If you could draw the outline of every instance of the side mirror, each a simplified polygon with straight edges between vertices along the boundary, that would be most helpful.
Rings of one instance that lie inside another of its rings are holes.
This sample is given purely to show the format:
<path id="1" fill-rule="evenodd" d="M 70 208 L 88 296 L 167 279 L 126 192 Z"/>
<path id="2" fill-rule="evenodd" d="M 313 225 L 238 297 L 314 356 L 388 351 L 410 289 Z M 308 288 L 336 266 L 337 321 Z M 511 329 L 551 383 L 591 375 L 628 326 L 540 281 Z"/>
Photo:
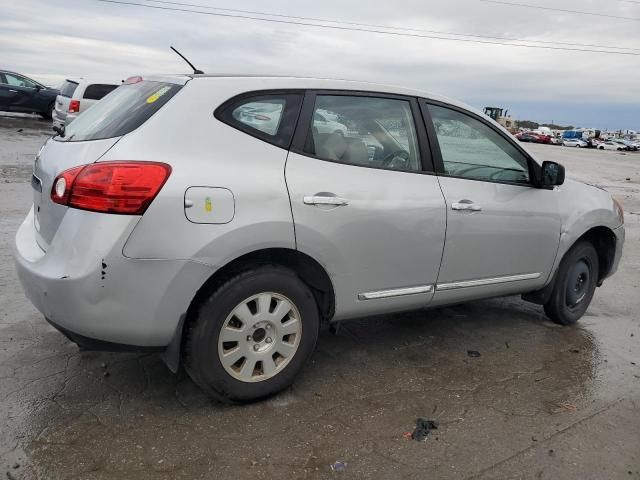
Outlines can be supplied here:
<path id="1" fill-rule="evenodd" d="M 43 89 L 43 87 L 37 84 L 34 87 L 36 91 L 39 91 Z"/>
<path id="2" fill-rule="evenodd" d="M 555 162 L 549 161 L 545 161 L 542 165 L 542 174 L 541 187 L 551 187 L 563 184 L 565 179 L 565 168 L 561 165 Z"/>

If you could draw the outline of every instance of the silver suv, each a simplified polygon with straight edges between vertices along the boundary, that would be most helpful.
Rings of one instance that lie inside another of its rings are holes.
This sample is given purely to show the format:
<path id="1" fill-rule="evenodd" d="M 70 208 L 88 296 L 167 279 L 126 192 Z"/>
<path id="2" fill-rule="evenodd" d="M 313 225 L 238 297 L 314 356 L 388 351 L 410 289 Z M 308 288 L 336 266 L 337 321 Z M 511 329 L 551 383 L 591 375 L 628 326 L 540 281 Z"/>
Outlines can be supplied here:
<path id="1" fill-rule="evenodd" d="M 363 83 L 317 79 L 190 75 L 131 78 L 68 126 L 64 135 L 49 140 L 36 157 L 32 182 L 34 205 L 16 235 L 17 270 L 27 295 L 50 323 L 81 346 L 97 349 L 160 350 L 172 371 L 182 363 L 195 382 L 210 395 L 228 401 L 249 401 L 268 396 L 289 386 L 315 348 L 320 323 L 444 305 L 515 293 L 543 306 L 551 320 L 571 325 L 585 313 L 597 286 L 616 270 L 624 243 L 623 208 L 604 190 L 565 179 L 562 165 L 534 160 L 502 127 L 482 114 L 453 101 L 413 90 Z"/>
<path id="2" fill-rule="evenodd" d="M 120 82 L 99 80 L 91 80 L 83 78 L 74 78 L 65 80 L 60 89 L 60 93 L 56 98 L 55 107 L 52 113 L 53 125 L 59 127 L 64 127 L 73 121 L 83 112 L 91 107 L 109 93 L 119 86 Z"/>

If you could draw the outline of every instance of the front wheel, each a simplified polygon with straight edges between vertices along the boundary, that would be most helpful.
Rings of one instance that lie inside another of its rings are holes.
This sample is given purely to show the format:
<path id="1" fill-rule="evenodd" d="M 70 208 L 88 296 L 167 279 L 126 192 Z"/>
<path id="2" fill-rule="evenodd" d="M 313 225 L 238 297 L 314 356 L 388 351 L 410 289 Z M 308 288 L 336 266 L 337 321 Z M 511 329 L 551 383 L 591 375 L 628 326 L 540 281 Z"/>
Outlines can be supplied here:
<path id="1" fill-rule="evenodd" d="M 309 289 L 293 271 L 279 266 L 260 266 L 237 275 L 217 289 L 204 301 L 187 327 L 185 335 L 185 368 L 195 383 L 211 396 L 223 401 L 240 403 L 254 401 L 274 394 L 290 386 L 294 379 L 314 350 L 319 330 L 319 314 L 313 295 Z"/>
<path id="2" fill-rule="evenodd" d="M 552 321 L 564 325 L 571 325 L 578 321 L 585 313 L 593 297 L 597 285 L 599 269 L 598 256 L 594 246 L 590 243 L 585 241 L 574 245 L 564 257 L 558 269 L 555 286 L 550 300 L 544 306 L 545 313 Z"/>

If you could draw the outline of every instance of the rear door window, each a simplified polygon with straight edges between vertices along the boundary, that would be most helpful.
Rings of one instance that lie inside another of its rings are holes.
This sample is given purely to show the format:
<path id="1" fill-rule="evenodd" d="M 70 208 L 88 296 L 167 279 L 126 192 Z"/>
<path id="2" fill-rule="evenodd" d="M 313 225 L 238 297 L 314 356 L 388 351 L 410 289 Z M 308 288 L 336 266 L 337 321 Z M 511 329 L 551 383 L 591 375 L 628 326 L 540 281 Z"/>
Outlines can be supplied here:
<path id="1" fill-rule="evenodd" d="M 82 141 L 103 139 L 116 137 L 124 135 L 138 128 L 172 98 L 183 87 L 180 85 L 156 81 L 143 81 L 136 83 L 122 85 L 105 98 L 83 113 L 75 120 L 67 126 L 64 137 L 55 137 L 59 141 Z"/>
<path id="2" fill-rule="evenodd" d="M 417 133 L 415 126 L 410 101 L 402 99 L 380 98 L 371 96 L 317 95 L 310 133 L 305 148 L 305 152 L 324 160 L 368 167 L 407 171 L 417 171 L 421 169 L 421 163 Z"/>
<path id="3" fill-rule="evenodd" d="M 93 100 L 99 100 L 115 89 L 119 85 L 103 84 L 91 84 L 86 87 L 83 98 Z"/>
<path id="4" fill-rule="evenodd" d="M 216 110 L 215 116 L 221 121 L 248 134 L 280 147 L 289 148 L 302 102 L 302 94 L 292 93 L 274 94 L 264 95 L 256 92 L 249 94 L 245 94 L 227 101 Z"/>
<path id="5" fill-rule="evenodd" d="M 78 85 L 78 83 L 68 80 L 66 80 L 63 84 L 60 89 L 60 95 L 64 97 L 71 98 L 73 95 Z"/>

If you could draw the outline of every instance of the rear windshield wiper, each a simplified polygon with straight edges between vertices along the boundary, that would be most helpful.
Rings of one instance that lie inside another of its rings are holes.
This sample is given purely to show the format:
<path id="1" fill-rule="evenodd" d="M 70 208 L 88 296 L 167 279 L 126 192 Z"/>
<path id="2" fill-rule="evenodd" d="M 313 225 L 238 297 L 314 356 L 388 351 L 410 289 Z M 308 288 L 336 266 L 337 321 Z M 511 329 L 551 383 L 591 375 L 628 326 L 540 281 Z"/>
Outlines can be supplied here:
<path id="1" fill-rule="evenodd" d="M 61 126 L 55 125 L 54 124 L 53 129 L 60 137 L 65 137 L 65 126 L 63 125 Z"/>

